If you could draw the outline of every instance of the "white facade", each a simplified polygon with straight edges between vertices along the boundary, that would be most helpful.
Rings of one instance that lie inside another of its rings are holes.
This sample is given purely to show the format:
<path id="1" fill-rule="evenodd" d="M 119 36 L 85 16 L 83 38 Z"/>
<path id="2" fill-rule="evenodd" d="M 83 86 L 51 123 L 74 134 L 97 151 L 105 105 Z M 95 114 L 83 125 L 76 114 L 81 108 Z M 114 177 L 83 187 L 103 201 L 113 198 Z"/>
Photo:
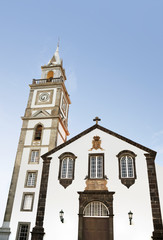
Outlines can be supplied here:
<path id="1" fill-rule="evenodd" d="M 88 174 L 88 156 L 92 153 L 104 153 L 105 169 L 105 173 L 108 178 L 107 183 L 108 191 L 114 191 L 113 199 L 114 229 L 114 239 L 117 240 L 121 239 L 136 240 L 134 239 L 146 240 L 151 239 L 151 234 L 153 231 L 153 227 L 151 207 L 148 181 L 146 160 L 144 154 L 146 152 L 130 144 L 108 134 L 98 129 L 96 129 L 48 156 L 52 157 L 50 167 L 47 195 L 45 210 L 44 226 L 45 232 L 45 240 L 49 239 L 53 236 L 54 238 L 59 240 L 64 238 L 74 240 L 78 239 L 78 230 L 79 196 L 78 191 L 84 191 L 86 186 L 86 182 L 85 178 Z M 119 170 L 117 154 L 124 150 L 130 150 L 136 154 L 136 170 L 137 178 L 134 184 L 129 188 L 122 184 L 119 178 Z M 71 184 L 65 189 L 59 182 L 58 178 L 60 161 L 58 157 L 65 152 L 70 152 L 77 156 L 75 160 L 75 177 Z M 101 146 L 103 150 L 99 149 L 90 151 L 92 144 L 93 136 L 100 136 L 101 142 Z M 59 218 L 59 213 L 63 208 L 65 221 L 63 225 Z M 133 218 L 132 225 L 129 225 L 128 211 L 133 211 Z"/>

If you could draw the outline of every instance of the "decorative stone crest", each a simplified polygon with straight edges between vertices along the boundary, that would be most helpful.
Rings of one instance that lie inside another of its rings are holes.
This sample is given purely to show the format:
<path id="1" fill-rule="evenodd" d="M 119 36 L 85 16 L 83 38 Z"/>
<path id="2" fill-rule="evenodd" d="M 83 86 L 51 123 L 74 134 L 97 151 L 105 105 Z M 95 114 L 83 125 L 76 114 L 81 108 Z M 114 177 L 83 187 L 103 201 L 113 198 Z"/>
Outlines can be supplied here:
<path id="1" fill-rule="evenodd" d="M 101 141 L 99 136 L 94 136 L 92 142 L 92 148 L 88 151 L 92 151 L 93 149 L 97 150 L 98 149 L 105 150 L 101 148 Z"/>

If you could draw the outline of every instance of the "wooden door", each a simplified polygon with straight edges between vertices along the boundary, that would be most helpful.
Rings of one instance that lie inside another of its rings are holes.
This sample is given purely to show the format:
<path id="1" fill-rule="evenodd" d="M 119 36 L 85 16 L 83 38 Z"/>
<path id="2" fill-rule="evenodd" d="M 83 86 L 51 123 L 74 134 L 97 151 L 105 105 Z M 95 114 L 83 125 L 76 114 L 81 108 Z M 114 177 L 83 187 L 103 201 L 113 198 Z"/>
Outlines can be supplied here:
<path id="1" fill-rule="evenodd" d="M 96 217 L 84 217 L 83 220 L 83 240 L 109 240 L 109 219 L 108 217 L 104 218 L 105 217 L 100 218 Z"/>

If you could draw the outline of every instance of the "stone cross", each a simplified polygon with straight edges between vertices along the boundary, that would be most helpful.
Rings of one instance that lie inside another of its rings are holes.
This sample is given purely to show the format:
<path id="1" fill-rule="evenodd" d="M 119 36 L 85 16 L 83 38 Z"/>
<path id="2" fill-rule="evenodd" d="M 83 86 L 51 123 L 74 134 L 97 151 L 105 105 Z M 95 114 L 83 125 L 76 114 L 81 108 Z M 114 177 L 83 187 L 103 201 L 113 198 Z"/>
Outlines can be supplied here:
<path id="1" fill-rule="evenodd" d="M 102 120 L 97 117 L 94 117 L 96 118 L 92 120 L 97 122 L 96 123 L 97 125 L 99 120 L 100 121 Z"/>

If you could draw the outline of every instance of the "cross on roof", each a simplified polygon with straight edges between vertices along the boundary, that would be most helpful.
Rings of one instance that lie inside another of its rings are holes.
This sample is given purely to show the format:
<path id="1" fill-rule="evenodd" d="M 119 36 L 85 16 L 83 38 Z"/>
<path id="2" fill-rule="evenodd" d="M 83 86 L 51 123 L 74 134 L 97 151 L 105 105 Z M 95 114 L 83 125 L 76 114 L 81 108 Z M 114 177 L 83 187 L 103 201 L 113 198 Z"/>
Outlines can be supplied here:
<path id="1" fill-rule="evenodd" d="M 101 119 L 97 117 L 94 117 L 96 118 L 92 120 L 97 122 L 95 123 L 98 124 L 98 121 L 101 121 Z"/>

